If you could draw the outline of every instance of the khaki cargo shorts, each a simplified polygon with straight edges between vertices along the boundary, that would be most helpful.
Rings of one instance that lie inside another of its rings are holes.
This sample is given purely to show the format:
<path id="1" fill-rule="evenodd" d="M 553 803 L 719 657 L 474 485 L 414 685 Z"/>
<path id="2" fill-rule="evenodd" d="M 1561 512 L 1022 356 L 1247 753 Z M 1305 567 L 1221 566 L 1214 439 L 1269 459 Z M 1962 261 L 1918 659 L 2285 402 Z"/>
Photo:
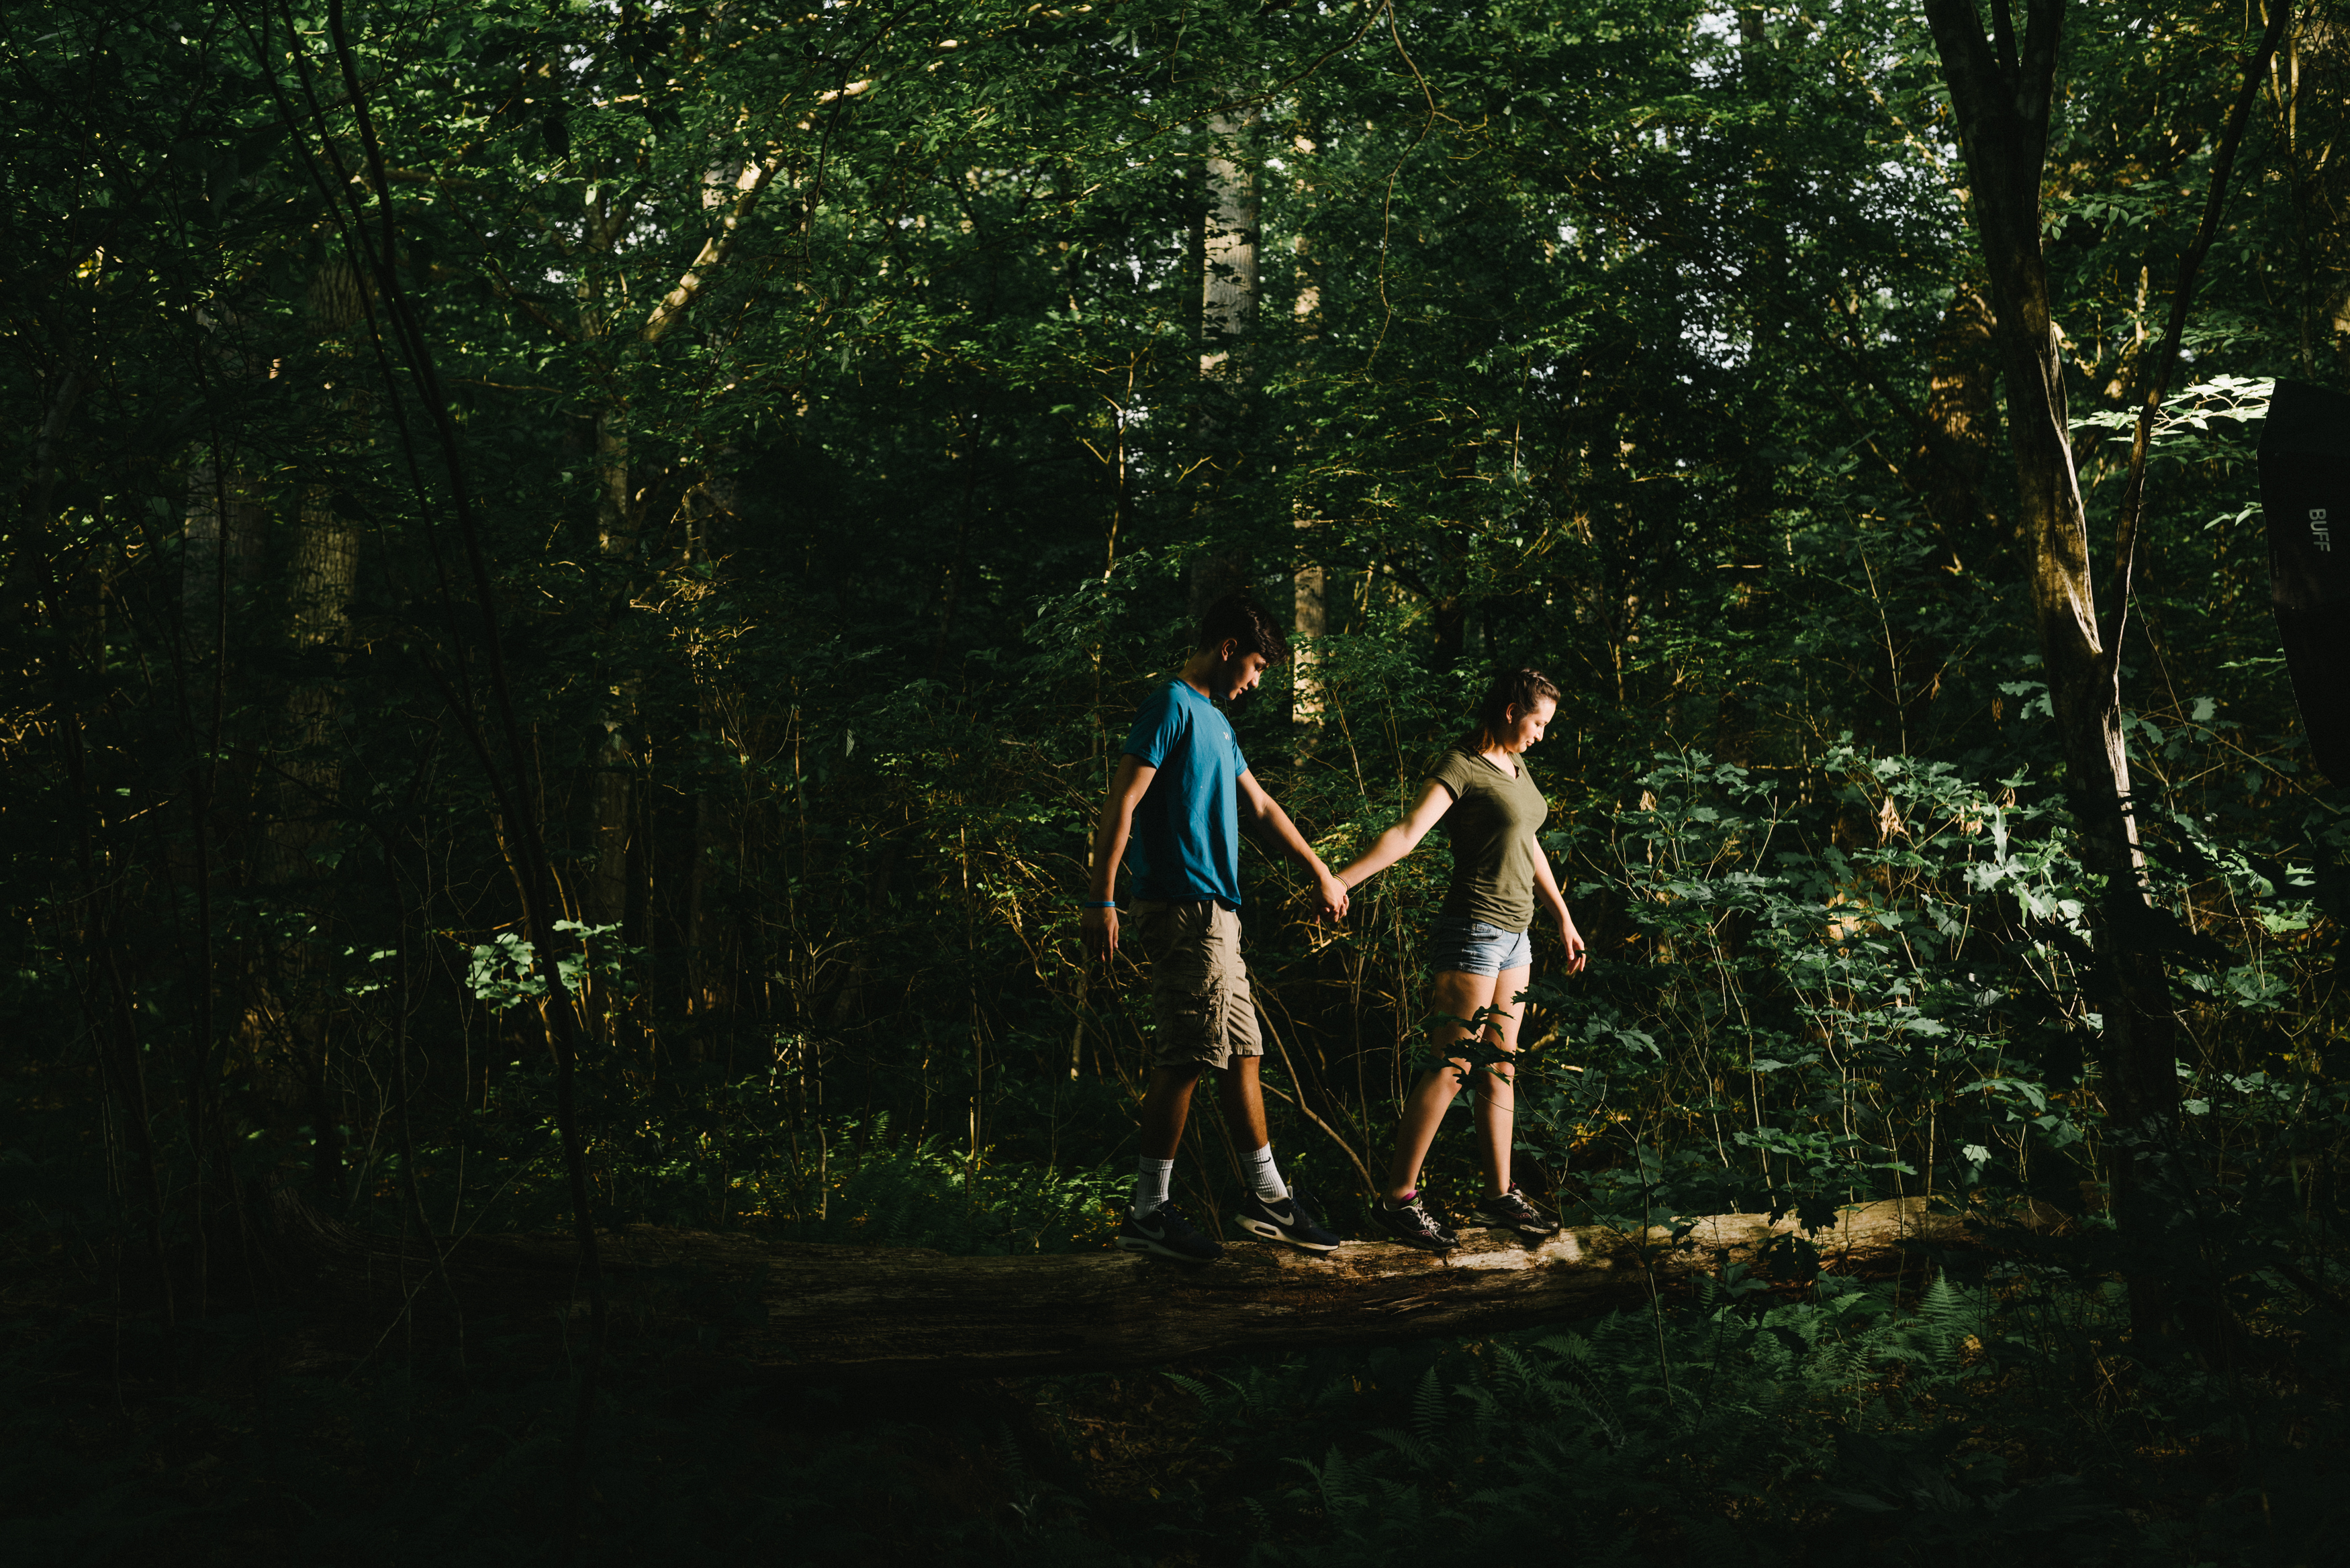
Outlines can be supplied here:
<path id="1" fill-rule="evenodd" d="M 1263 1054 L 1249 981 L 1239 951 L 1240 922 L 1236 913 L 1212 901 L 1185 902 L 1139 900 L 1133 906 L 1137 931 L 1150 962 L 1149 984 L 1157 1028 L 1153 1067 L 1202 1066 L 1222 1070 L 1233 1057 Z"/>

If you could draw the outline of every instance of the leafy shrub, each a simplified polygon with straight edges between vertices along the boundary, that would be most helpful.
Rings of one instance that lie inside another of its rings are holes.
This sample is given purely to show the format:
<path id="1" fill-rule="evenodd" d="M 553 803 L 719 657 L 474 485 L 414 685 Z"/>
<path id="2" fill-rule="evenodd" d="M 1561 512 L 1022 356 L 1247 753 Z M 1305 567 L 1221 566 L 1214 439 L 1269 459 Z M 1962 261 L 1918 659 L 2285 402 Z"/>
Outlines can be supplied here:
<path id="1" fill-rule="evenodd" d="M 1242 1509 L 1253 1563 L 1266 1566 L 1700 1562 L 1957 1564 L 1991 1552 L 2016 1563 L 2316 1562 L 2331 1522 L 2299 1492 L 2291 1520 L 2262 1502 L 2267 1477 L 2341 1475 L 2347 1429 L 2299 1397 L 2178 1367 L 2114 1372 L 2123 1312 L 2119 1289 L 2011 1278 L 1994 1288 L 1939 1282 L 1907 1303 L 1890 1287 L 1825 1279 L 1808 1299 L 1787 1303 L 1734 1270 L 1685 1312 L 1624 1313 L 1574 1330 L 1536 1330 L 1477 1343 L 1300 1357 L 1179 1382 L 1201 1399 L 1204 1432 L 1242 1476 L 1291 1478 L 1249 1488 Z M 2189 1472 L 2168 1458 L 2183 1439 L 2198 1455 Z"/>

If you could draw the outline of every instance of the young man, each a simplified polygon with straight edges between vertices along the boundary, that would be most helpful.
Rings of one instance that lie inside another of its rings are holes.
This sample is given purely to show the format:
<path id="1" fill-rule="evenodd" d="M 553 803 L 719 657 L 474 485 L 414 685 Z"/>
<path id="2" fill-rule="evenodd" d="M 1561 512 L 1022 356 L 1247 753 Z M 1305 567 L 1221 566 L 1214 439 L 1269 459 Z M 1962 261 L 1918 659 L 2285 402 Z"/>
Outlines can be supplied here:
<path id="1" fill-rule="evenodd" d="M 1211 1262 L 1222 1249 L 1187 1221 L 1169 1200 L 1169 1182 L 1194 1089 L 1202 1072 L 1215 1069 L 1226 1127 L 1243 1147 L 1251 1189 L 1235 1216 L 1242 1228 L 1315 1253 L 1329 1253 L 1339 1242 L 1285 1186 L 1272 1157 L 1258 1075 L 1262 1049 L 1248 979 L 1239 953 L 1239 827 L 1245 816 L 1313 875 L 1323 917 L 1336 920 L 1347 909 L 1347 892 L 1250 773 L 1231 724 L 1210 700 L 1236 701 L 1288 652 L 1279 627 L 1241 596 L 1229 594 L 1211 607 L 1201 623 L 1198 647 L 1179 676 L 1147 700 L 1135 720 L 1097 826 L 1082 927 L 1088 956 L 1107 960 L 1118 947 L 1121 925 L 1113 896 L 1118 865 L 1131 851 L 1135 931 L 1149 960 L 1156 1033 L 1155 1060 L 1142 1110 L 1141 1158 L 1132 1207 L 1115 1241 L 1119 1247 L 1190 1262 Z"/>

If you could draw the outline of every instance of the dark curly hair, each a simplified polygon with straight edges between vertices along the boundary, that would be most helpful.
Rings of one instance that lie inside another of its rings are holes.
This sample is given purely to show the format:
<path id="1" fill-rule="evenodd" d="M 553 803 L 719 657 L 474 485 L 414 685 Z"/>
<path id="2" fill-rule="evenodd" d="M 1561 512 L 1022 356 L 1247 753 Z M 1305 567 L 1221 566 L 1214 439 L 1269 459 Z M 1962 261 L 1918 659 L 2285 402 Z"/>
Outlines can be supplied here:
<path id="1" fill-rule="evenodd" d="M 1560 699 L 1560 690 L 1542 670 L 1523 667 L 1499 672 L 1488 685 L 1475 710 L 1475 723 L 1464 738 L 1464 748 L 1476 753 L 1495 742 L 1508 724 L 1510 711 L 1514 707 L 1521 714 L 1532 711 L 1538 702 L 1547 700 L 1555 704 Z"/>
<path id="2" fill-rule="evenodd" d="M 1280 626 L 1244 594 L 1237 591 L 1223 595 L 1208 607 L 1200 622 L 1197 647 L 1210 651 L 1228 640 L 1233 641 L 1239 654 L 1256 653 L 1265 658 L 1269 665 L 1279 665 L 1289 656 L 1289 644 Z"/>

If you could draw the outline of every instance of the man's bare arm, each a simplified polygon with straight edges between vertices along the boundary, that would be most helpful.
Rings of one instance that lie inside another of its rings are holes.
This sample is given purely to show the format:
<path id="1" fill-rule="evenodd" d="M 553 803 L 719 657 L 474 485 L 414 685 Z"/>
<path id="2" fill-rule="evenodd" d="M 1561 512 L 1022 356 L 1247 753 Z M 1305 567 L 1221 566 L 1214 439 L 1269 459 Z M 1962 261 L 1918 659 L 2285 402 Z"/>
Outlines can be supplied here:
<path id="1" fill-rule="evenodd" d="M 1348 893 L 1304 837 L 1284 809 L 1266 794 L 1251 773 L 1243 773 L 1238 779 L 1241 801 L 1246 815 L 1272 836 L 1275 842 L 1315 878 L 1317 901 L 1325 918 L 1334 920 L 1344 918 L 1348 907 Z"/>
<path id="2" fill-rule="evenodd" d="M 1127 753 L 1110 784 L 1094 836 L 1087 903 L 1105 906 L 1082 910 L 1081 928 L 1087 957 L 1106 959 L 1116 952 L 1118 938 L 1118 910 L 1109 902 L 1114 898 L 1117 875 L 1130 834 L 1135 809 L 1155 777 L 1157 769 Z"/>

